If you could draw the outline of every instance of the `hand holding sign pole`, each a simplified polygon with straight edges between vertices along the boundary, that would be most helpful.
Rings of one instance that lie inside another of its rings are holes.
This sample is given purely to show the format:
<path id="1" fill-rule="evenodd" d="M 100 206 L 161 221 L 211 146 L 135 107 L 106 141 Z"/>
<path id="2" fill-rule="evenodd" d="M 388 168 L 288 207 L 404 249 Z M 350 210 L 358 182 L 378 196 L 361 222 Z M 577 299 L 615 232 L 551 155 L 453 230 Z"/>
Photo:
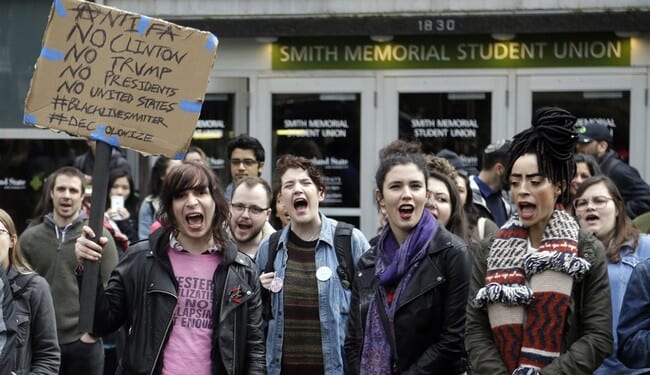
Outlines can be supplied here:
<path id="1" fill-rule="evenodd" d="M 31 126 L 42 127 L 97 141 L 93 179 L 93 195 L 91 201 L 90 226 L 98 236 L 102 233 L 111 146 L 134 149 L 146 155 L 152 154 L 181 159 L 189 144 L 200 113 L 215 55 L 218 39 L 210 33 L 179 26 L 165 21 L 79 0 L 55 0 L 44 35 L 42 48 L 25 102 L 24 122 Z M 92 331 L 95 295 L 98 280 L 99 264 L 90 262 L 85 267 L 81 295 L 80 332 Z"/>

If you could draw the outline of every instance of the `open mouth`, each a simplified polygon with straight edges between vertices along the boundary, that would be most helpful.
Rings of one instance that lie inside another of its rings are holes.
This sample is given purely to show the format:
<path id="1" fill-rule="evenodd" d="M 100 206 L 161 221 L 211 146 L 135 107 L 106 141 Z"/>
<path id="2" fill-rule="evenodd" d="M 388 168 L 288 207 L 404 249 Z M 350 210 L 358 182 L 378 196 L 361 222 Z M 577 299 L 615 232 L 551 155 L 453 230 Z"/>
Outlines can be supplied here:
<path id="1" fill-rule="evenodd" d="M 202 214 L 198 213 L 192 213 L 187 215 L 186 215 L 185 219 L 187 223 L 190 227 L 199 227 L 203 224 L 204 220 L 204 216 Z"/>
<path id="2" fill-rule="evenodd" d="M 409 204 L 405 204 L 400 206 L 399 205 L 398 211 L 400 216 L 403 220 L 407 220 L 410 219 L 413 214 L 415 209 L 413 205 Z"/>
<path id="3" fill-rule="evenodd" d="M 304 198 L 298 198 L 293 201 L 293 205 L 295 210 L 298 211 L 306 210 L 308 206 L 308 203 L 306 199 Z"/>
<path id="4" fill-rule="evenodd" d="M 522 219 L 526 219 L 531 218 L 534 214 L 536 207 L 537 206 L 533 204 L 528 202 L 520 202 L 518 205 L 520 216 Z"/>
<path id="5" fill-rule="evenodd" d="M 590 223 L 597 222 L 599 219 L 598 215 L 593 214 L 589 214 L 584 217 L 585 222 Z"/>
<path id="6" fill-rule="evenodd" d="M 248 230 L 252 228 L 252 224 L 249 222 L 238 222 L 237 225 L 238 228 L 242 230 Z"/>

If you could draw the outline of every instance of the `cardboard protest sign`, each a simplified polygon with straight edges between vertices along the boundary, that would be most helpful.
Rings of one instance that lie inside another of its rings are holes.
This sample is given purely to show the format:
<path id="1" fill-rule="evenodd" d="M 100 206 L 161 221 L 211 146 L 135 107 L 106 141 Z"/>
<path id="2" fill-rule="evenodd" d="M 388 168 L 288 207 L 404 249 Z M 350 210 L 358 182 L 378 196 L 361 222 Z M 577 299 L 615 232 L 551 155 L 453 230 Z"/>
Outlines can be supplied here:
<path id="1" fill-rule="evenodd" d="M 44 35 L 42 48 L 25 102 L 25 123 L 105 142 L 111 145 L 133 149 L 143 153 L 179 157 L 188 147 L 201 110 L 210 73 L 216 54 L 217 38 L 210 33 L 179 26 L 165 21 L 79 0 L 55 0 Z"/>

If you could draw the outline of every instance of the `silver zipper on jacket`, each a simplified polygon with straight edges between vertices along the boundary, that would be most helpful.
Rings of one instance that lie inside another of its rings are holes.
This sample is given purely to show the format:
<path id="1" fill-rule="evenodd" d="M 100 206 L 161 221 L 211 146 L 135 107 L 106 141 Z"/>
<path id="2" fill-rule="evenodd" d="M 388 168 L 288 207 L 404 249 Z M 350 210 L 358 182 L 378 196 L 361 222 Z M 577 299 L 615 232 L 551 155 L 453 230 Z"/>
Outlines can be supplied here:
<path id="1" fill-rule="evenodd" d="M 396 308 L 398 308 L 404 305 L 409 303 L 414 300 L 420 297 L 429 292 L 429 291 L 434 288 L 429 288 L 431 289 L 422 290 L 417 294 L 410 299 L 406 301 L 405 301 Z M 441 252 L 453 247 L 449 242 L 445 247 L 438 252 Z M 440 281 L 442 277 L 443 276 L 438 276 L 437 280 L 435 281 Z M 421 259 L 424 260 L 424 259 L 425 258 Z"/>
<path id="2" fill-rule="evenodd" d="M 236 374 L 235 367 L 236 369 L 236 344 L 237 322 L 236 315 L 234 320 L 233 335 L 233 346 L 232 348 L 233 352 L 231 370 L 231 374 Z M 232 270 L 229 266 L 228 269 L 227 274 L 225 278 L 224 283 L 222 294 L 222 300 L 219 304 L 219 309 L 222 309 L 222 302 L 226 295 L 227 289 L 227 283 Z M 216 329 L 218 324 L 219 326 L 219 322 L 213 322 L 213 330 Z M 221 310 L 219 316 L 221 322 L 223 315 L 223 310 Z"/>
<path id="3" fill-rule="evenodd" d="M 164 344 L 165 343 L 167 334 L 173 320 L 174 313 L 172 311 L 172 315 L 167 324 L 164 332 L 163 339 L 159 347 L 150 372 L 150 375 L 152 375 L 156 367 L 157 363 L 158 360 Z M 174 311 L 176 310 L 176 306 L 178 302 L 178 297 L 175 295 L 171 293 L 164 291 L 160 290 L 156 290 L 156 292 L 167 294 L 171 296 L 176 300 L 176 304 L 174 307 Z"/>

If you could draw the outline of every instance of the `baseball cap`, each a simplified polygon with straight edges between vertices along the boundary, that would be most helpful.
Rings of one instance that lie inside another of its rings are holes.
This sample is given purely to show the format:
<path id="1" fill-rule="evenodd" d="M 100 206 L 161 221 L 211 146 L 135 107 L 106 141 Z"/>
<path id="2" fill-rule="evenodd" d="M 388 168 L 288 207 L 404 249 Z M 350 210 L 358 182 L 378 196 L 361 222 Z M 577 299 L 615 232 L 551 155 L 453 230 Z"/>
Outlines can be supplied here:
<path id="1" fill-rule="evenodd" d="M 608 127 L 599 123 L 587 123 L 587 124 L 577 127 L 578 137 L 578 143 L 588 143 L 592 141 L 605 141 L 612 144 L 613 139 L 612 135 Z"/>
<path id="2" fill-rule="evenodd" d="M 509 139 L 500 139 L 488 145 L 484 150 L 484 154 L 486 154 L 497 153 L 501 155 L 505 155 L 508 154 L 512 143 Z"/>
<path id="3" fill-rule="evenodd" d="M 464 164 L 457 153 L 451 150 L 447 149 L 444 149 L 439 152 L 435 155 L 437 156 L 448 160 L 450 163 L 456 170 L 463 169 L 464 165 Z"/>

